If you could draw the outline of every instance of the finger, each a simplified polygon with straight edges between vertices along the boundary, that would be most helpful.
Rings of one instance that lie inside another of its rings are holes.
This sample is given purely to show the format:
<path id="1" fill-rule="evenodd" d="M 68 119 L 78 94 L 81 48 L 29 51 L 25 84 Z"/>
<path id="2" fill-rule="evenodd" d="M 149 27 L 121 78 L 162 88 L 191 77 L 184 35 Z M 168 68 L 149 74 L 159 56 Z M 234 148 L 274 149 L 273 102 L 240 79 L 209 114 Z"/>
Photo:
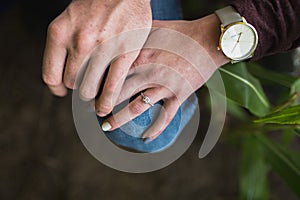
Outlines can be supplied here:
<path id="1" fill-rule="evenodd" d="M 138 56 L 138 52 L 136 51 L 131 53 L 130 53 L 123 55 L 122 55 L 113 62 L 111 63 L 107 77 L 106 77 L 104 86 L 101 94 L 98 101 L 96 103 L 97 112 L 99 116 L 103 117 L 105 116 L 111 112 L 116 102 L 121 90 L 123 84 L 128 73 L 128 71 L 130 67 L 137 57 Z"/>
<path id="2" fill-rule="evenodd" d="M 176 114 L 177 110 L 179 109 L 180 105 L 179 101 L 175 98 L 171 98 L 173 99 L 169 99 L 165 100 L 159 116 L 152 126 L 143 134 L 142 138 L 144 138 L 145 143 L 148 143 L 152 141 L 160 135 L 170 123 Z"/>
<path id="3" fill-rule="evenodd" d="M 51 32 L 49 32 L 47 38 L 43 59 L 42 76 L 43 80 L 47 85 L 52 93 L 55 95 L 60 96 L 64 96 L 67 94 L 67 90 L 62 81 L 63 74 L 67 52 L 67 51 L 63 43 L 58 41 L 54 37 L 55 34 L 51 34 Z"/>
<path id="4" fill-rule="evenodd" d="M 87 62 L 92 50 L 95 48 L 95 44 L 96 44 L 95 38 L 93 34 L 89 34 L 85 31 L 81 31 L 77 33 L 76 33 L 72 36 L 74 41 L 70 47 L 68 53 L 69 53 L 68 57 L 64 74 L 64 83 L 67 87 L 71 89 L 75 89 L 77 87 L 77 83 L 75 82 L 78 74 L 78 72 L 82 71 L 81 67 L 83 67 L 85 62 Z"/>
<path id="5" fill-rule="evenodd" d="M 156 83 L 152 80 L 153 76 L 151 75 L 153 70 L 154 64 L 150 63 L 151 64 L 145 64 L 142 66 L 137 67 L 132 74 L 127 77 L 126 80 L 123 85 L 121 91 L 115 104 L 116 105 L 117 105 L 133 96 L 139 92 L 148 88 L 156 87 L 160 87 L 162 85 L 157 83 Z"/>
<path id="6" fill-rule="evenodd" d="M 111 57 L 106 54 L 105 53 L 102 47 L 99 46 L 96 50 L 91 56 L 88 63 L 83 79 L 80 86 L 80 97 L 84 100 L 88 101 L 93 99 L 97 96 L 105 71 L 109 64 L 109 63 L 112 59 Z"/>
<path id="7" fill-rule="evenodd" d="M 69 53 L 67 60 L 65 69 L 64 74 L 63 81 L 66 87 L 70 89 L 77 89 L 80 79 L 79 73 L 84 72 L 84 67 L 87 60 L 87 54 L 80 54 L 77 52 L 73 50 L 70 50 Z"/>
<path id="8" fill-rule="evenodd" d="M 167 91 L 162 88 L 150 88 L 152 89 L 147 89 L 143 94 L 148 97 L 150 98 L 150 103 L 150 104 L 149 104 L 144 102 L 142 96 L 140 95 L 138 96 L 124 108 L 112 116 L 110 117 L 103 123 L 102 128 L 105 131 L 111 131 L 116 129 L 130 121 L 140 115 L 151 107 L 151 103 L 152 105 L 154 104 L 163 98 L 166 92 Z"/>
<path id="9" fill-rule="evenodd" d="M 129 99 L 137 94 L 141 91 L 145 90 L 148 88 L 152 88 L 157 87 L 157 85 L 150 83 L 149 82 L 149 81 L 142 76 L 140 75 L 136 75 L 127 80 L 126 78 L 126 81 L 124 83 L 118 98 L 115 104 L 116 105 L 117 105 Z"/>
<path id="10" fill-rule="evenodd" d="M 125 77 L 126 81 L 124 82 L 121 90 L 115 103 L 115 105 L 117 105 L 133 96 L 138 92 L 144 90 L 150 86 L 155 87 L 154 83 L 149 85 L 149 75 L 152 68 L 152 66 L 151 59 L 154 54 L 154 50 L 152 49 L 142 49 L 139 53 L 138 57 L 135 60 L 129 69 L 128 74 L 127 72 L 127 77 Z"/>

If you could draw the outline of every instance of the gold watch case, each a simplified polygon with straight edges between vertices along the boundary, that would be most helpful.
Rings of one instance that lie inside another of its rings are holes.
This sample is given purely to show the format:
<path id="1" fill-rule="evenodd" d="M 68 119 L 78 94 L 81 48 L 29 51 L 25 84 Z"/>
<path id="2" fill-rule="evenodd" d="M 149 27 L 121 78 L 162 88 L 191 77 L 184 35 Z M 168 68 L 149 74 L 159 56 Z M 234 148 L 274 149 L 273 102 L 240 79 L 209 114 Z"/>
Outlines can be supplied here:
<path id="1" fill-rule="evenodd" d="M 258 43 L 258 35 L 256 30 L 251 24 L 247 23 L 247 22 L 244 17 L 242 17 L 242 21 L 233 23 L 226 26 L 226 28 L 222 23 L 221 26 L 221 33 L 218 46 L 217 49 L 223 52 L 223 53 L 227 58 L 231 60 L 231 63 L 234 63 L 243 61 L 252 57 L 253 57 L 255 51 Z M 227 30 L 233 27 L 234 26 L 239 25 L 237 24 L 242 24 L 249 27 L 252 31 L 253 35 L 255 39 L 254 43 L 252 44 L 251 51 L 243 56 L 239 58 L 233 58 L 225 54 L 222 48 L 222 45 L 221 45 L 223 37 Z"/>

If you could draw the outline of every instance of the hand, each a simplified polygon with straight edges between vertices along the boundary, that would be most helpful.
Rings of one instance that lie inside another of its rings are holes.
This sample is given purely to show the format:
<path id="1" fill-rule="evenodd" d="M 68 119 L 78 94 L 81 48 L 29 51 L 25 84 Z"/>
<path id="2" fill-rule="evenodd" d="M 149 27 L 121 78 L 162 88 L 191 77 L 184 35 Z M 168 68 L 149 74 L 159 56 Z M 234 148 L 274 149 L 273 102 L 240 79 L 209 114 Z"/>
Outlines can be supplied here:
<path id="1" fill-rule="evenodd" d="M 219 34 L 219 22 L 214 14 L 200 20 L 190 22 L 186 21 L 154 21 L 153 26 L 157 28 L 152 31 L 143 49 L 131 68 L 129 73 L 130 75 L 125 82 L 117 102 L 117 104 L 122 102 L 136 94 L 143 92 L 144 95 L 150 98 L 152 105 L 161 100 L 164 101 L 160 115 L 152 126 L 144 133 L 143 138 L 155 139 L 167 126 L 172 120 L 181 104 L 186 99 L 196 90 L 202 86 L 210 77 L 218 67 L 229 61 L 221 52 L 217 51 L 217 47 Z M 111 131 L 119 127 L 138 116 L 150 107 L 151 105 L 142 101 L 142 97 L 140 94 L 124 108 L 107 119 L 102 128 L 106 131 Z"/>
<path id="2" fill-rule="evenodd" d="M 84 71 L 86 66 L 89 73 L 86 73 L 80 88 L 81 96 L 87 100 L 92 99 L 96 96 L 104 73 L 110 63 L 109 73 L 104 86 L 103 93 L 99 99 L 99 108 L 103 114 L 111 111 L 114 102 L 110 101 L 111 97 L 111 91 L 120 91 L 121 85 L 112 84 L 115 80 L 124 81 L 128 70 L 138 55 L 139 51 L 120 56 L 117 60 L 114 56 L 116 49 L 122 49 L 133 41 L 119 40 L 113 44 L 114 48 L 102 49 L 101 52 L 106 55 L 106 59 L 99 60 L 91 58 L 94 49 L 101 49 L 102 43 L 122 33 L 138 29 L 142 30 L 135 41 L 137 46 L 141 48 L 146 40 L 151 28 L 152 20 L 150 0 L 73 0 L 63 13 L 56 18 L 49 26 L 43 61 L 43 79 L 53 93 L 58 96 L 64 96 L 67 92 L 67 88 L 74 89 L 78 87 L 79 83 L 75 82 L 78 72 Z"/>

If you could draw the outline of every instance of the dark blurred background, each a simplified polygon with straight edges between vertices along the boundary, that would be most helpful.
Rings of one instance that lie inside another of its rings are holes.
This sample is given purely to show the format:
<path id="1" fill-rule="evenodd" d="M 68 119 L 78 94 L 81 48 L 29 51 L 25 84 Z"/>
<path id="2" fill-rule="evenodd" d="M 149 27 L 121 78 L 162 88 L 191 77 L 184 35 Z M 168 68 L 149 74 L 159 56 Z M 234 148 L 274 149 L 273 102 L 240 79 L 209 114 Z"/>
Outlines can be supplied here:
<path id="1" fill-rule="evenodd" d="M 202 140 L 201 132 L 205 133 L 205 127 L 200 126 L 199 134 L 193 144 L 183 156 L 171 165 L 161 170 L 145 174 L 130 174 L 116 171 L 105 166 L 93 158 L 83 146 L 75 130 L 72 115 L 70 94 L 65 98 L 56 98 L 51 95 L 41 79 L 41 63 L 46 34 L 47 25 L 64 9 L 68 2 L 59 0 L 51 0 L 40 1 L 30 0 L 24 1 L 10 0 L 0 4 L 0 95 L 0 199 L 6 200 L 15 199 L 22 200 L 33 199 L 90 199 L 187 199 L 232 200 L 238 199 L 238 184 L 239 152 L 234 146 L 225 142 L 221 139 L 212 152 L 204 159 L 198 159 L 198 153 Z M 205 1 L 187 0 L 183 2 L 184 14 L 187 19 L 194 19 L 208 14 L 223 4 L 215 0 Z M 271 183 L 274 199 L 296 199 L 275 174 Z"/>

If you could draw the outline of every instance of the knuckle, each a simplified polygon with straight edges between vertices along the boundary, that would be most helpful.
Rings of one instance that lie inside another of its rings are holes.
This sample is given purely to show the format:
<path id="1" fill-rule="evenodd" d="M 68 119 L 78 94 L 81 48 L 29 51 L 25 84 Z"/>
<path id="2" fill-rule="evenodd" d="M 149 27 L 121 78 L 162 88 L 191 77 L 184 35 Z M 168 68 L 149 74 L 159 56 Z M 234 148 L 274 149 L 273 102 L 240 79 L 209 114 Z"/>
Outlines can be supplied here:
<path id="1" fill-rule="evenodd" d="M 101 103 L 97 104 L 97 110 L 102 112 L 103 113 L 110 113 L 112 109 L 110 105 L 103 103 L 99 102 Z"/>
<path id="2" fill-rule="evenodd" d="M 147 56 L 143 55 L 139 55 L 139 56 L 135 61 L 133 64 L 134 67 L 139 67 L 137 66 L 143 65 L 149 63 L 150 60 Z"/>
<path id="3" fill-rule="evenodd" d="M 116 83 L 111 81 L 105 86 L 105 92 L 106 96 L 112 96 L 116 88 Z"/>
<path id="4" fill-rule="evenodd" d="M 59 82 L 58 79 L 54 78 L 53 76 L 47 75 L 43 75 L 42 79 L 43 79 L 44 82 L 48 85 L 52 86 L 56 86 L 60 84 L 60 80 Z"/>
<path id="5" fill-rule="evenodd" d="M 103 93 L 98 100 L 96 104 L 97 110 L 103 113 L 107 114 L 111 112 L 113 108 L 111 99 L 107 96 L 108 95 L 103 96 Z"/>
<path id="6" fill-rule="evenodd" d="M 75 81 L 74 79 L 64 79 L 64 84 L 67 88 L 72 89 L 74 89 Z"/>
<path id="7" fill-rule="evenodd" d="M 95 96 L 91 90 L 84 88 L 83 89 L 81 86 L 80 90 L 79 94 L 80 92 L 80 97 L 85 100 L 89 100 L 94 98 Z"/>
<path id="8" fill-rule="evenodd" d="M 49 38 L 53 40 L 53 41 L 62 42 L 64 39 L 65 35 L 65 31 L 64 27 L 61 25 L 62 24 L 56 21 L 52 21 L 48 27 L 48 30 L 47 30 Z"/>
<path id="9" fill-rule="evenodd" d="M 129 112 L 134 115 L 138 115 L 142 113 L 143 109 L 143 105 L 139 103 L 133 103 L 129 105 Z"/>
<path id="10" fill-rule="evenodd" d="M 91 35 L 86 33 L 87 32 L 82 32 L 78 34 L 76 38 L 75 48 L 77 52 L 81 54 L 82 53 L 88 53 L 92 47 L 93 45 L 93 40 Z"/>
<path id="11" fill-rule="evenodd" d="M 63 81 L 66 87 L 68 87 L 70 89 L 74 89 L 74 87 L 76 80 L 76 76 L 73 72 L 72 74 L 71 72 L 66 70 L 63 78 Z"/>

